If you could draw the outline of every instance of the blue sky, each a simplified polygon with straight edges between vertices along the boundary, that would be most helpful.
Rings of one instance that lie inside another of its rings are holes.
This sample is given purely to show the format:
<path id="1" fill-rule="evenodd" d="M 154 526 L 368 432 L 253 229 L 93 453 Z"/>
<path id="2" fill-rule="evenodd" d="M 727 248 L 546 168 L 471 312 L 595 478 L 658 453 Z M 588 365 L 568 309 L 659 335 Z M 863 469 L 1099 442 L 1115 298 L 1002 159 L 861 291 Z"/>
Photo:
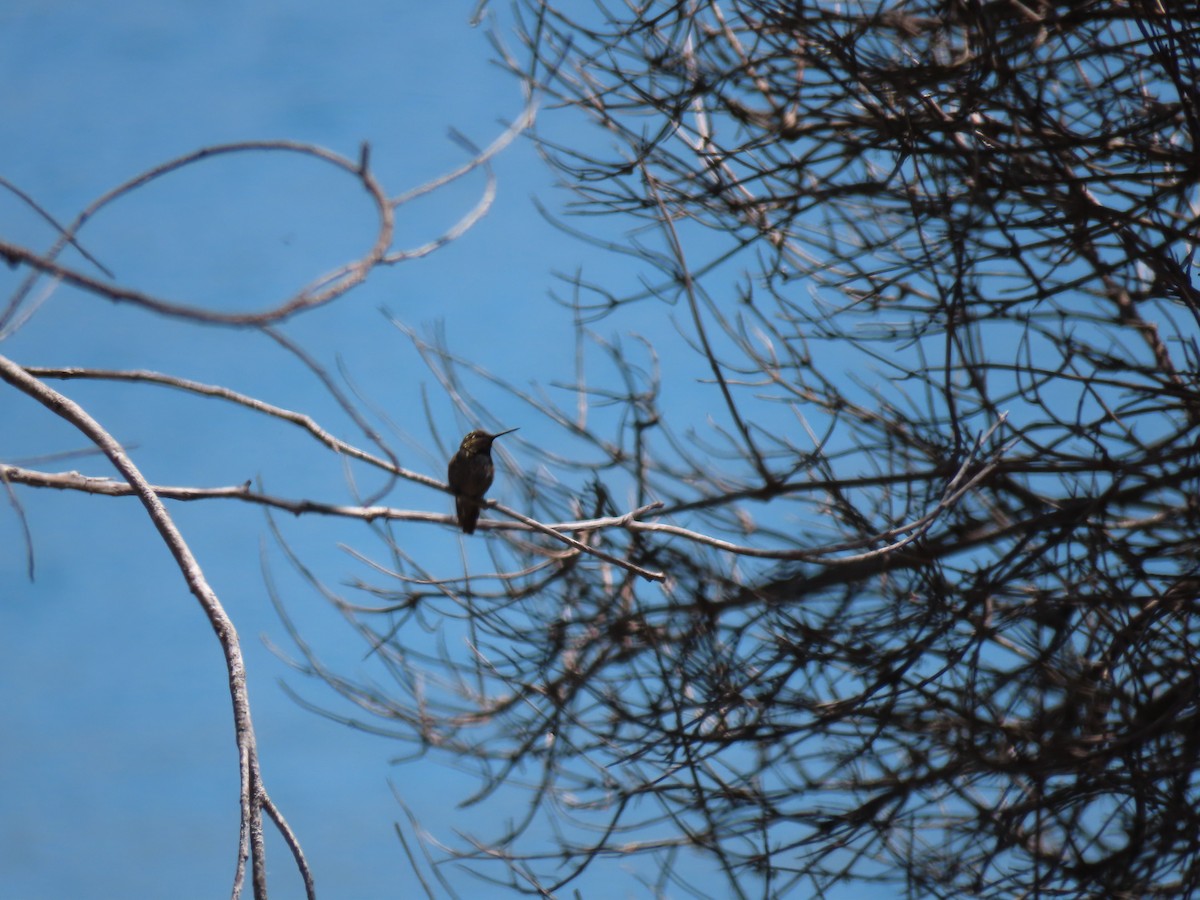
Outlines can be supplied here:
<path id="1" fill-rule="evenodd" d="M 0 506 L 0 672 L 0 896 L 22 897 L 223 897 L 233 877 L 237 835 L 237 767 L 222 656 L 204 618 L 137 502 L 18 488 L 36 553 L 36 580 L 28 580 L 20 518 Z M 485 29 L 467 25 L 475 0 L 439 4 L 410 2 L 94 3 L 51 1 L 0 10 L 0 173 L 63 222 L 115 185 L 179 155 L 226 142 L 271 139 L 311 142 L 352 159 L 367 140 L 374 174 L 394 196 L 457 167 L 468 157 L 449 130 L 485 146 L 523 111 L 521 86 L 494 64 Z M 495 160 L 496 200 L 488 215 L 463 239 L 424 259 L 381 270 L 342 300 L 289 321 L 284 331 L 333 372 L 340 363 L 406 467 L 442 478 L 448 452 L 469 427 L 385 311 L 421 333 L 441 326 L 453 351 L 523 388 L 534 385 L 570 409 L 575 398 L 552 386 L 575 377 L 571 312 L 549 298 L 569 292 L 554 273 L 574 273 L 618 292 L 638 286 L 638 272 L 627 257 L 602 252 L 562 233 L 537 214 L 534 197 L 557 214 L 568 199 L 528 141 L 517 141 Z M 289 646 L 264 586 L 263 557 L 289 614 L 325 661 L 348 676 L 373 677 L 360 637 L 282 561 L 260 509 L 232 502 L 172 503 L 169 508 L 241 633 L 266 785 L 302 841 L 323 898 L 408 897 L 416 887 L 392 825 L 405 820 L 393 788 L 435 837 L 499 827 L 523 800 L 503 791 L 475 809 L 455 809 L 472 785 L 436 759 L 393 763 L 407 748 L 317 717 L 288 698 L 282 680 L 318 704 L 330 696 L 293 673 L 266 645 Z M 361 253 L 374 239 L 374 212 L 357 181 L 296 154 L 217 156 L 141 188 L 94 216 L 79 236 L 123 286 L 218 310 L 265 309 Z M 307 369 L 259 333 L 183 323 L 58 287 L 23 328 L 0 341 L 0 352 L 23 364 L 152 369 L 224 386 L 309 415 L 341 438 L 363 442 L 354 425 Z M 69 381 L 56 383 L 125 443 L 150 481 L 172 485 L 233 486 L 252 478 L 284 497 L 349 502 L 342 463 L 291 426 L 164 388 Z M 711 372 L 675 330 L 689 334 L 687 310 L 647 302 L 626 307 L 595 326 L 605 338 L 619 334 L 624 357 L 652 366 L 638 334 L 653 338 L 664 380 L 662 405 L 714 442 L 724 411 L 707 407 Z M 109 476 L 103 460 L 36 461 L 40 455 L 81 449 L 83 440 L 24 396 L 0 390 L 0 461 Z M 286 539 L 320 579 L 335 588 L 372 573 L 342 546 L 386 560 L 386 553 L 360 522 L 280 517 Z M 477 204 L 486 183 L 479 172 L 399 210 L 396 247 L 415 247 L 437 236 Z M 468 541 L 446 526 L 401 522 L 392 531 L 407 553 L 438 571 L 491 568 L 484 539 Z M 511 452 L 564 440 L 562 433 L 518 399 L 478 382 L 496 427 L 521 427 L 503 442 Z M 0 190 L 0 236 L 36 250 L 50 245 L 54 231 L 14 197 Z M 643 894 L 623 859 L 592 869 L 580 886 L 589 898 Z M 538 125 L 572 145 L 604 139 L 565 113 L 544 112 Z M 296 896 L 300 887 L 283 847 L 272 835 L 269 856 L 274 896 Z M 449 497 L 402 484 L 386 500 L 401 508 L 449 511 Z M 798 430 L 792 411 L 777 403 L 756 417 Z M 26 274 L 0 267 L 6 296 Z M 604 378 L 604 354 L 596 350 L 589 384 Z M 704 233 L 696 227 L 687 246 L 701 260 Z M 626 223 L 589 222 L 615 236 Z M 593 422 L 618 414 L 594 407 Z M 94 273 L 70 252 L 65 262 Z"/>
<path id="2" fill-rule="evenodd" d="M 234 869 L 237 833 L 236 759 L 222 659 L 215 639 L 137 503 L 18 488 L 35 544 L 36 581 L 27 580 L 19 519 L 6 504 L 0 515 L 0 786 L 0 894 L 12 897 L 214 897 L 227 893 Z M 447 134 L 452 127 L 482 146 L 523 108 L 519 85 L 492 64 L 484 30 L 467 26 L 473 3 L 355 2 L 89 3 L 54 0 L 0 10 L 0 173 L 61 220 L 143 169 L 200 147 L 248 139 L 306 140 L 351 157 L 369 140 L 375 174 L 394 195 L 461 164 L 466 154 Z M 488 217 L 462 241 L 429 258 L 380 272 L 342 301 L 289 323 L 286 332 L 331 367 L 340 356 L 357 384 L 398 426 L 405 465 L 440 477 L 446 461 L 426 428 L 422 384 L 443 440 L 455 440 L 470 423 L 457 418 L 404 337 L 384 320 L 384 306 L 418 329 L 442 320 L 454 349 L 520 384 L 570 371 L 570 316 L 546 301 L 553 269 L 570 270 L 594 253 L 549 227 L 534 210 L 533 194 L 553 205 L 552 177 L 525 141 L 497 159 L 498 197 Z M 304 842 L 322 897 L 403 896 L 413 884 L 391 824 L 403 818 L 388 780 L 435 833 L 482 814 L 457 815 L 447 800 L 464 792 L 452 770 L 429 762 L 388 765 L 397 747 L 316 717 L 284 696 L 280 678 L 320 698 L 265 647 L 261 638 L 287 644 L 263 586 L 259 551 L 267 530 L 258 510 L 230 503 L 173 504 L 171 510 L 242 635 L 267 786 Z M 141 189 L 98 215 L 80 237 L 124 285 L 215 308 L 252 309 L 269 305 L 356 254 L 372 239 L 372 211 L 354 181 L 300 159 L 257 155 L 213 160 Z M 357 438 L 348 420 L 301 366 L 254 333 L 190 326 L 60 287 L 0 350 L 22 364 L 150 368 L 231 387 L 310 414 L 337 433 Z M 286 427 L 161 388 L 60 382 L 126 445 L 151 481 L 173 484 L 230 485 L 255 477 L 288 496 L 347 498 L 340 465 Z M 37 455 L 80 449 L 84 441 L 25 397 L 0 391 L 0 458 L 39 466 Z M 276 571 L 288 610 L 334 662 L 361 664 L 362 644 L 315 595 Z M 434 237 L 476 203 L 484 180 L 476 175 L 400 212 L 399 247 Z M 302 520 L 284 523 L 290 541 L 333 584 L 353 568 L 337 542 L 367 543 L 360 525 Z M 9 194 L 0 192 L 0 233 L 32 249 L 49 246 L 52 232 Z M 448 528 L 402 528 L 416 552 L 459 552 Z M 273 839 L 268 852 L 275 895 L 294 896 L 298 887 L 281 844 Z M 500 399 L 492 411 L 534 441 L 540 432 L 527 410 Z M 106 462 L 86 457 L 39 467 L 110 475 Z M 448 499 L 431 491 L 412 491 L 397 503 L 442 511 Z M 7 295 L 25 273 L 0 271 Z"/>

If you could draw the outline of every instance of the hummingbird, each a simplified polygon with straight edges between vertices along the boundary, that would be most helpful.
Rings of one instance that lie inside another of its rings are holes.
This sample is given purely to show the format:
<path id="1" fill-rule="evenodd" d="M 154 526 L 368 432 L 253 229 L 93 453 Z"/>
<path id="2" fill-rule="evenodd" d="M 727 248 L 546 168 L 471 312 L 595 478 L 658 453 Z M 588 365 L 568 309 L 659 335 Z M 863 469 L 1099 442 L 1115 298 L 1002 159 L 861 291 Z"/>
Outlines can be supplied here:
<path id="1" fill-rule="evenodd" d="M 494 476 L 494 467 L 491 455 L 492 442 L 498 437 L 519 430 L 515 428 L 495 434 L 480 430 L 474 430 L 465 435 L 458 450 L 449 462 L 448 473 L 448 483 L 455 496 L 457 519 L 464 533 L 473 535 L 481 509 L 481 504 Z"/>

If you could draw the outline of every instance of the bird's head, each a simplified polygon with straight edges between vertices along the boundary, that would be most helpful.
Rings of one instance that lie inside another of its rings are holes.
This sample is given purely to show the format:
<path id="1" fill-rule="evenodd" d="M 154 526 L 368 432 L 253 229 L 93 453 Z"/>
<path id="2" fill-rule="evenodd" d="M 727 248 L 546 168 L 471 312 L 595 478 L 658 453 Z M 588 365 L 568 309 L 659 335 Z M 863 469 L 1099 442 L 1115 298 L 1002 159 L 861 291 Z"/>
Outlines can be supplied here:
<path id="1" fill-rule="evenodd" d="M 474 430 L 465 435 L 461 442 L 460 451 L 466 453 L 474 453 L 489 452 L 494 440 L 500 436 L 514 432 L 519 429 L 515 428 L 493 434 L 480 430 Z"/>

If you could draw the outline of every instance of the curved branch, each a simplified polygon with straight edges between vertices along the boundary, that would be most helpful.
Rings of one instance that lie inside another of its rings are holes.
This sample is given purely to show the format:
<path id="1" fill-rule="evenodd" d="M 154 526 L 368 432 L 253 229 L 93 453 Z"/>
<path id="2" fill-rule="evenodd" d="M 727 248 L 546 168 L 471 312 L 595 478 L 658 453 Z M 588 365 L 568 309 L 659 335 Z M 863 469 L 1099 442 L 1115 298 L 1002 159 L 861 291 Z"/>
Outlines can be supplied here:
<path id="1" fill-rule="evenodd" d="M 234 899 L 241 895 L 247 859 L 252 859 L 255 896 L 261 900 L 266 897 L 266 868 L 261 819 L 262 809 L 268 799 L 262 780 L 248 694 L 245 666 L 236 629 L 207 580 L 198 562 L 159 498 L 117 441 L 78 404 L 36 379 L 6 357 L 0 356 L 0 378 L 26 394 L 75 427 L 97 446 L 119 471 L 142 502 L 150 518 L 176 562 L 190 590 L 202 607 L 218 639 L 225 657 L 239 760 L 241 809 L 238 856 L 232 891 Z M 312 897 L 311 880 L 301 854 L 297 854 L 297 861 Z M 272 815 L 287 836 L 291 833 L 272 804 Z"/>
<path id="2" fill-rule="evenodd" d="M 382 260 L 391 243 L 394 230 L 394 209 L 383 189 L 361 160 L 352 160 L 316 146 L 288 141 L 247 141 L 204 148 L 158 165 L 104 194 L 85 209 L 66 230 L 54 248 L 44 255 L 0 240 L 0 254 L 11 263 L 24 263 L 39 271 L 111 300 L 130 303 L 162 315 L 219 325 L 262 325 L 283 320 L 297 313 L 323 305 L 340 296 L 365 279 L 372 268 Z M 289 299 L 258 313 L 217 313 L 201 307 L 164 300 L 142 292 L 103 282 L 55 261 L 64 243 L 73 240 L 83 224 L 107 205 L 150 182 L 186 166 L 206 159 L 228 154 L 264 151 L 297 153 L 331 164 L 357 179 L 373 200 L 379 217 L 379 226 L 374 245 L 358 260 L 318 280 Z M 18 302 L 24 292 L 19 292 L 13 303 Z"/>

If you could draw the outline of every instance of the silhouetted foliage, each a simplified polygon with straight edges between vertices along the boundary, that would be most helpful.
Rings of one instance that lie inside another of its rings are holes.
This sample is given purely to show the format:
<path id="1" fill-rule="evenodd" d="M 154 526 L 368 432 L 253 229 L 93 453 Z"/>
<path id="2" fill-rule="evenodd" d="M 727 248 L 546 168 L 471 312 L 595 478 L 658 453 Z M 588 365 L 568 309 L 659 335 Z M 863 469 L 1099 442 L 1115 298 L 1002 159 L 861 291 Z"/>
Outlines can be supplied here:
<path id="1" fill-rule="evenodd" d="M 553 893 L 612 857 L 652 857 L 662 893 L 817 896 L 867 881 L 892 883 L 916 897 L 1188 896 L 1200 886 L 1200 546 L 1199 294 L 1193 284 L 1200 161 L 1200 12 L 1187 4 L 1018 2 L 852 3 L 692 2 L 557 8 L 529 0 L 518 11 L 518 43 L 496 40 L 508 67 L 541 86 L 539 140 L 571 191 L 586 234 L 641 263 L 645 282 L 628 290 L 587 272 L 566 281 L 580 337 L 580 370 L 562 407 L 545 394 L 527 399 L 561 428 L 562 442 L 529 442 L 526 429 L 499 449 L 497 465 L 530 514 L 608 558 L 484 517 L 498 575 L 444 577 L 392 546 L 377 613 L 345 607 L 396 680 L 391 686 L 357 684 L 311 666 L 417 750 L 447 752 L 482 777 L 480 795 L 513 803 L 511 831 L 452 848 L 450 857 L 520 890 Z M 450 392 L 491 429 L 470 396 L 471 377 L 445 346 L 414 339 Z M 590 329 L 636 316 L 649 339 L 603 339 Z M 678 402 L 680 380 L 705 379 L 708 403 Z M 445 629 L 442 654 L 421 652 L 422 627 Z M 566 125 L 581 113 L 596 125 L 581 147 Z"/>

